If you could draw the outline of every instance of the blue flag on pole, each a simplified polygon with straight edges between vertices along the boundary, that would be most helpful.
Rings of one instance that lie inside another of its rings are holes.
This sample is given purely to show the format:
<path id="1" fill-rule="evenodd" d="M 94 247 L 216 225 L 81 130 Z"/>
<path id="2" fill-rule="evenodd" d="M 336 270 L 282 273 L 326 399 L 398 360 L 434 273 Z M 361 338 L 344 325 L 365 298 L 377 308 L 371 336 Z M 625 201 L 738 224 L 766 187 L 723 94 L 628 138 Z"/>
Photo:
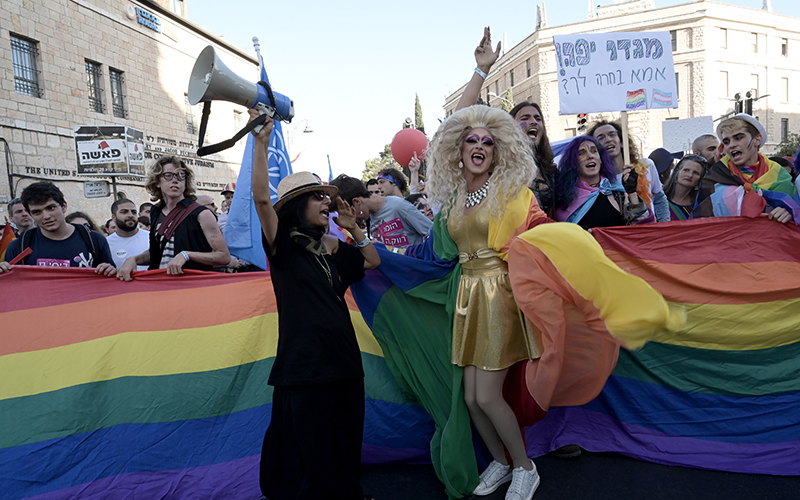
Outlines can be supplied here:
<path id="1" fill-rule="evenodd" d="M 245 150 L 236 186 L 236 190 L 230 210 L 224 236 L 232 255 L 255 265 L 262 269 L 267 269 L 266 255 L 262 246 L 261 227 L 252 197 L 252 177 L 254 137 L 248 133 Z M 277 200 L 277 187 L 281 179 L 292 173 L 292 169 L 283 135 L 281 122 L 276 121 L 271 135 L 268 156 L 271 200 L 274 204 Z M 269 83 L 263 59 L 259 54 L 262 81 Z"/>

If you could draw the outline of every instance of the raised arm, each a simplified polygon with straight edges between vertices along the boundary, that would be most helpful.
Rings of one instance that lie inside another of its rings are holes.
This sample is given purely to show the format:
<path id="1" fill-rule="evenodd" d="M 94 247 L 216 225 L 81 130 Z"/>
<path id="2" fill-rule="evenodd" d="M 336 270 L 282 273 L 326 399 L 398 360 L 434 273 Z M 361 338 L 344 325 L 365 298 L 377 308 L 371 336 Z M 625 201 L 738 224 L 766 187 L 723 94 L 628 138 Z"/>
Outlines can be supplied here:
<path id="1" fill-rule="evenodd" d="M 486 76 L 490 72 L 492 65 L 496 62 L 500 55 L 501 43 L 498 42 L 496 51 L 492 52 L 492 46 L 490 28 L 486 27 L 484 30 L 484 35 L 475 51 L 476 69 L 473 73 L 471 78 L 456 107 L 456 111 L 476 104 L 483 84 Z"/>
<path id="2" fill-rule="evenodd" d="M 278 223 L 278 218 L 272 204 L 269 179 L 268 150 L 270 137 L 274 124 L 272 118 L 268 118 L 262 129 L 254 139 L 252 182 L 253 200 L 258 214 L 262 230 L 270 249 L 264 249 L 268 251 L 272 251 L 277 233 Z M 249 109 L 250 122 L 260 116 L 258 111 Z"/>

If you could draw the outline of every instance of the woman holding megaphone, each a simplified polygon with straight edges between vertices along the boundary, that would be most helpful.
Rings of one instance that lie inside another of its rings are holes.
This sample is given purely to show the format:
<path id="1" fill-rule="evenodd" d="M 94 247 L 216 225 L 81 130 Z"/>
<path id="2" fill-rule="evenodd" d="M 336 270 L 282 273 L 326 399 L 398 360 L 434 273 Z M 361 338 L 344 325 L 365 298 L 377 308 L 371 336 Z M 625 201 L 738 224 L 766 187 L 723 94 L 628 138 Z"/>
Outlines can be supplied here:
<path id="1" fill-rule="evenodd" d="M 263 246 L 268 259 L 278 308 L 279 330 L 277 352 L 268 383 L 274 387 L 271 421 L 265 436 L 261 456 L 260 481 L 262 493 L 271 500 L 326 499 L 360 500 L 364 498 L 360 485 L 365 396 L 361 355 L 344 295 L 349 285 L 364 278 L 364 270 L 376 268 L 381 263 L 377 252 L 357 226 L 354 208 L 339 199 L 337 224 L 350 232 L 356 246 L 349 245 L 325 234 L 329 223 L 329 205 L 339 189 L 323 183 L 311 172 L 299 172 L 283 178 L 278 187 L 278 201 L 271 202 L 267 153 L 273 121 L 267 117 L 263 127 L 255 136 L 252 181 L 253 198 L 261 225 Z M 259 117 L 258 111 L 250 109 L 251 122 Z"/>

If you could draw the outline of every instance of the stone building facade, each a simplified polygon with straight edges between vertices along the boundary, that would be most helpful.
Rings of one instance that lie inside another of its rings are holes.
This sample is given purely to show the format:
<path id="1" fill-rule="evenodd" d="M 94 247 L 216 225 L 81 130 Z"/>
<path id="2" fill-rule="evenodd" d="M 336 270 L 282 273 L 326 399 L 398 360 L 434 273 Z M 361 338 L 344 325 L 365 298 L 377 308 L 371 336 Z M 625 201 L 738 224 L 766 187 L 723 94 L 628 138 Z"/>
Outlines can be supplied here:
<path id="1" fill-rule="evenodd" d="M 498 108 L 511 86 L 515 103 L 530 100 L 541 104 L 550 140 L 560 140 L 577 134 L 577 115 L 559 115 L 559 99 L 553 35 L 631 31 L 670 31 L 680 105 L 675 109 L 629 112 L 629 130 L 645 154 L 662 145 L 662 121 L 711 115 L 716 120 L 734 111 L 734 94 L 739 93 L 743 99 L 748 91 L 760 98 L 753 102 L 753 114 L 766 126 L 768 137 L 764 152 L 771 152 L 787 133 L 800 132 L 800 19 L 763 10 L 703 0 L 656 9 L 653 0 L 615 1 L 612 5 L 594 7 L 588 0 L 588 20 L 549 28 L 543 9 L 539 10 L 536 30 L 524 40 L 504 53 L 494 66 L 481 91 L 481 99 Z M 453 112 L 465 86 L 445 98 L 445 111 L 448 116 Z M 600 119 L 617 119 L 619 113 L 591 113 L 587 123 Z"/>
<path id="2" fill-rule="evenodd" d="M 145 164 L 161 155 L 174 154 L 183 157 L 196 173 L 198 194 L 211 194 L 221 203 L 220 188 L 226 183 L 235 182 L 243 154 L 243 142 L 220 154 L 197 158 L 201 106 L 190 106 L 186 97 L 189 76 L 198 54 L 211 44 L 230 69 L 254 82 L 258 80 L 257 58 L 186 19 L 187 5 L 183 0 L 4 0 L 0 15 L 0 145 L 5 171 L 0 171 L 0 216 L 7 215 L 7 202 L 27 185 L 38 180 L 53 180 L 65 194 L 70 210 L 85 210 L 100 224 L 110 217 L 112 197 L 92 198 L 84 197 L 84 182 L 111 179 L 78 175 L 74 129 L 79 126 L 124 125 L 144 132 Z M 206 144 L 228 139 L 247 122 L 246 108 L 224 102 L 213 103 Z M 116 178 L 118 194 L 139 204 L 149 200 L 142 177 L 126 176 Z"/>

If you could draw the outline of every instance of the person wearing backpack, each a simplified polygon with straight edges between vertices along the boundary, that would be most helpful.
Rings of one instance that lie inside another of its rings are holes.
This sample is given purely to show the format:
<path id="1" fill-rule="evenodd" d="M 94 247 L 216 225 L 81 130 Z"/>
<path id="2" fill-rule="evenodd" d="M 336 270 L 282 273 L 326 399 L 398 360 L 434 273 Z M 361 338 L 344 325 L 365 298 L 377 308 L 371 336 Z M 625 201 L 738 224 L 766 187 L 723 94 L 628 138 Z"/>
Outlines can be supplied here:
<path id="1" fill-rule="evenodd" d="M 10 262 L 27 249 L 31 248 L 31 254 L 19 261 L 20 265 L 35 265 L 45 267 L 71 267 L 94 268 L 96 273 L 108 276 L 116 276 L 116 271 L 108 244 L 103 235 L 84 226 L 66 223 L 67 203 L 59 188 L 49 181 L 40 181 L 32 184 L 25 188 L 21 195 L 22 203 L 35 221 L 37 227 L 27 230 L 9 245 L 4 262 L 0 263 L 0 273 L 9 272 L 12 268 Z"/>

